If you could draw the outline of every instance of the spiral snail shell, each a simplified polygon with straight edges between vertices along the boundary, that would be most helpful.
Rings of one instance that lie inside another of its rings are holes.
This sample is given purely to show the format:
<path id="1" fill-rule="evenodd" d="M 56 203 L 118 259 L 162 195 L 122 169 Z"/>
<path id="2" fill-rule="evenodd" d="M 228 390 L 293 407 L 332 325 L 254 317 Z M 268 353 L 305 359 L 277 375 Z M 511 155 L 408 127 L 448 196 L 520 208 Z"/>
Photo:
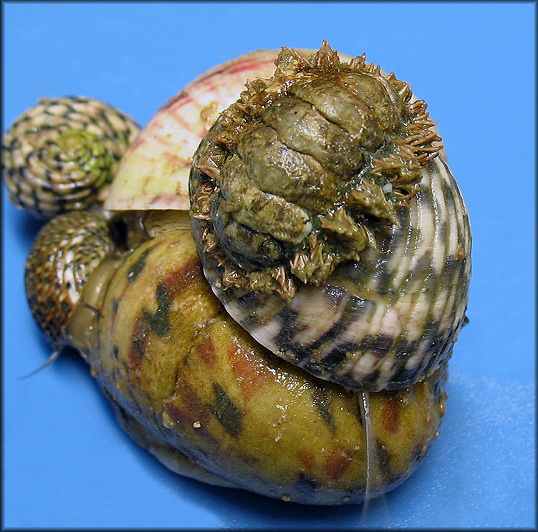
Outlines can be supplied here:
<path id="1" fill-rule="evenodd" d="M 126 432 L 172 469 L 210 483 L 239 487 L 288 501 L 315 504 L 357 503 L 396 487 L 412 473 L 438 434 L 444 412 L 449 358 L 465 317 L 470 273 L 470 228 L 466 209 L 454 177 L 440 154 L 440 140 L 423 102 L 413 97 L 408 85 L 372 66 L 361 56 L 353 59 L 337 54 L 325 42 L 319 51 L 253 52 L 209 71 L 162 107 L 124 154 L 105 205 L 106 215 L 74 211 L 54 218 L 42 229 L 28 257 L 26 276 L 28 299 L 38 324 L 55 346 L 72 345 L 83 354 Z M 81 272 L 57 275 L 62 262 L 81 264 Z M 77 286 L 76 295 L 54 297 L 45 291 L 46 284 L 54 293 Z M 159 187 L 160 171 L 174 183 Z M 199 145 L 193 156 L 186 151 L 196 137 Z M 83 255 L 79 260 L 72 255 L 78 246 Z M 268 74 L 268 57 L 277 60 Z"/>
<path id="2" fill-rule="evenodd" d="M 34 242 L 26 262 L 25 281 L 27 299 L 34 319 L 41 330 L 56 348 L 65 343 L 65 332 L 78 301 L 83 287 L 92 273 L 103 260 L 114 251 L 116 247 L 107 222 L 102 216 L 86 211 L 82 211 L 77 214 L 75 225 L 72 213 L 64 213 L 50 220 L 48 224 L 41 229 Z"/>
<path id="3" fill-rule="evenodd" d="M 465 206 L 447 164 L 437 156 L 439 140 L 422 100 L 413 100 L 409 86 L 392 75 L 385 76 L 361 55 L 346 64 L 326 43 L 310 59 L 284 48 L 277 60 L 277 70 L 271 79 L 251 82 L 238 101 L 221 114 L 196 151 L 190 180 L 194 236 L 208 280 L 231 316 L 244 326 L 255 339 L 271 351 L 318 376 L 354 388 L 374 390 L 403 388 L 434 372 L 449 356 L 465 317 L 470 271 L 470 231 Z"/>
<path id="4" fill-rule="evenodd" d="M 118 245 L 89 275 L 62 331 L 61 342 L 76 347 L 89 363 L 93 374 L 110 402 L 123 429 L 173 471 L 213 484 L 247 489 L 263 495 L 299 503 L 332 505 L 362 502 L 397 487 L 417 468 L 439 431 L 444 412 L 447 364 L 428 378 L 406 389 L 370 393 L 366 415 L 361 394 L 346 392 L 340 385 L 324 382 L 267 351 L 228 315 L 206 281 L 184 211 L 161 211 L 146 230 L 154 235 L 138 241 L 132 249 L 122 250 Z M 111 236 L 92 230 L 84 212 L 70 212 L 52 220 L 42 229 L 69 249 L 69 240 L 103 237 L 106 249 Z M 31 257 L 43 252 L 42 235 L 33 246 Z M 135 223 L 128 230 L 138 232 Z M 373 443 L 367 441 L 371 431 Z"/>
<path id="5" fill-rule="evenodd" d="M 104 185 L 109 183 L 116 170 L 120 158 L 139 132 L 139 127 L 129 116 L 107 104 L 89 97 L 78 96 L 74 97 L 44 98 L 17 118 L 3 137 L 2 160 L 4 179 L 9 191 L 10 199 L 14 204 L 31 212 L 38 217 L 48 218 L 66 211 L 84 209 L 97 202 L 102 202 L 106 196 Z"/>

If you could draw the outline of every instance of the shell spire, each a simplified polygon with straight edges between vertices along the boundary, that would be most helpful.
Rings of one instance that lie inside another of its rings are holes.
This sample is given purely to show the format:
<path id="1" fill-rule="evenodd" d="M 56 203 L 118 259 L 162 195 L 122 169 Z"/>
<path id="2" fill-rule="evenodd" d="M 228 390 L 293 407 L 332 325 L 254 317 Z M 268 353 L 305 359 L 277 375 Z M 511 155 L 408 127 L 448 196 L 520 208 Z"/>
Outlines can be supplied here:
<path id="1" fill-rule="evenodd" d="M 103 202 L 120 159 L 139 132 L 139 126 L 128 115 L 101 101 L 83 96 L 70 96 L 57 98 L 42 98 L 37 104 L 20 115 L 5 134 L 2 141 L 2 153 L 3 175 L 11 200 L 17 207 L 25 209 L 40 218 L 49 218 L 63 212 L 83 209 Z"/>
<path id="2" fill-rule="evenodd" d="M 115 244 L 110 231 L 108 223 L 102 216 L 88 211 L 72 211 L 54 217 L 42 227 L 31 247 L 26 263 L 25 276 L 26 293 L 30 309 L 36 323 L 54 347 L 59 349 L 70 343 L 68 336 L 68 326 L 79 301 L 83 288 L 90 276 L 105 259 L 115 251 Z"/>

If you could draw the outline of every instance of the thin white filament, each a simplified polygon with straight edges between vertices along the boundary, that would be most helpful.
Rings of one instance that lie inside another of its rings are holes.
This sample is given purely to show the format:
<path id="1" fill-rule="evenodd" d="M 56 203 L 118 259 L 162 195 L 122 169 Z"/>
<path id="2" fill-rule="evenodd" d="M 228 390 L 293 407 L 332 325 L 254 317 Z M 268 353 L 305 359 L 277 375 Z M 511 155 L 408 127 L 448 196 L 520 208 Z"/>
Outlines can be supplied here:
<path id="1" fill-rule="evenodd" d="M 375 441 L 372 427 L 370 409 L 369 392 L 364 390 L 359 392 L 360 398 L 360 403 L 361 415 L 363 422 L 365 431 L 366 453 L 366 486 L 361 514 L 361 523 L 365 519 L 371 497 L 373 477 L 378 475 L 378 468 L 375 445 Z"/>
<path id="2" fill-rule="evenodd" d="M 53 352 L 43 364 L 36 369 L 31 372 L 30 373 L 23 376 L 19 377 L 20 380 L 25 379 L 34 375 L 53 363 L 59 356 L 60 355 L 62 351 L 64 346 L 60 346 Z"/>

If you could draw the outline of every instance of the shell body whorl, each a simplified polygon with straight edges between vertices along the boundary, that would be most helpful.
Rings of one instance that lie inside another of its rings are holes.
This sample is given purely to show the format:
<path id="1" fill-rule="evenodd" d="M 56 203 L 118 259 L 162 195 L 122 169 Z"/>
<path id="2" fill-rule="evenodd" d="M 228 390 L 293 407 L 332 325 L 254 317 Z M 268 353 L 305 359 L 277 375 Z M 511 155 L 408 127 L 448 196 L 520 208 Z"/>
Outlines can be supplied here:
<path id="1" fill-rule="evenodd" d="M 85 211 L 72 211 L 53 218 L 41 229 L 32 246 L 26 262 L 25 277 L 26 294 L 33 317 L 40 329 L 55 347 L 60 347 L 69 341 L 66 337 L 67 328 L 74 310 L 80 298 L 83 288 L 90 276 L 108 255 L 115 251 L 116 245 L 111 235 L 108 223 L 102 216 Z"/>
<path id="2" fill-rule="evenodd" d="M 17 206 L 28 210 L 38 217 L 48 218 L 66 211 L 86 209 L 89 205 L 104 200 L 103 186 L 107 185 L 115 171 L 121 156 L 137 135 L 140 128 L 129 116 L 107 104 L 91 98 L 79 96 L 43 99 L 35 106 L 25 111 L 12 125 L 3 137 L 2 158 L 4 178 L 9 191 L 11 201 Z"/>
<path id="3" fill-rule="evenodd" d="M 348 393 L 338 385 L 321 381 L 303 370 L 278 358 L 262 347 L 228 315 L 206 281 L 190 231 L 166 232 L 143 242 L 120 258 L 120 264 L 108 281 L 96 315 L 94 347 L 87 356 L 95 376 L 134 438 L 162 459 L 163 453 L 170 457 L 186 455 L 211 474 L 234 485 L 268 496 L 300 503 L 335 505 L 360 502 L 364 499 L 369 475 L 371 498 L 395 487 L 408 477 L 424 457 L 439 431 L 444 413 L 446 364 L 428 379 L 404 390 L 370 393 L 370 409 L 376 453 L 382 458 L 378 474 L 369 473 L 364 419 L 360 409 L 361 394 Z"/>
<path id="4" fill-rule="evenodd" d="M 241 487 L 268 496 L 298 503 L 332 505 L 357 503 L 395 488 L 412 474 L 438 435 L 444 414 L 447 364 L 422 382 L 401 390 L 370 394 L 369 422 L 375 441 L 375 453 L 382 457 L 377 469 L 370 471 L 364 415 L 361 410 L 361 396 L 332 383 L 325 383 L 294 365 L 280 359 L 261 346 L 229 316 L 206 281 L 189 227 L 173 231 L 167 224 L 178 215 L 169 212 L 141 214 L 140 224 L 146 226 L 147 239 L 137 240 L 132 249 L 114 249 L 107 220 L 94 213 L 74 212 L 61 215 L 50 221 L 39 234 L 28 260 L 27 277 L 29 300 L 37 323 L 56 344 L 67 343 L 81 350 L 126 432 L 169 467 L 183 474 L 218 485 Z M 87 257 L 82 273 L 69 268 L 76 253 Z M 60 316 L 49 313 L 51 304 L 66 313 Z M 59 294 L 68 294 L 76 286 L 74 297 L 61 300 Z M 115 265 L 103 276 L 103 269 L 110 261 Z"/>
<path id="5" fill-rule="evenodd" d="M 438 158 L 430 163 L 416 194 L 409 202 L 409 207 L 399 210 L 399 225 L 393 226 L 389 237 L 379 242 L 377 249 L 368 249 L 362 252 L 360 261 L 341 264 L 321 286 L 301 285 L 291 302 L 276 293 L 268 294 L 225 290 L 219 286 L 214 259 L 205 253 L 205 272 L 215 292 L 228 311 L 256 340 L 276 354 L 320 377 L 337 382 L 351 389 L 362 388 L 371 390 L 394 389 L 408 386 L 430 374 L 451 356 L 453 346 L 464 321 L 469 291 L 471 238 L 467 212 L 456 183 L 445 162 Z"/>

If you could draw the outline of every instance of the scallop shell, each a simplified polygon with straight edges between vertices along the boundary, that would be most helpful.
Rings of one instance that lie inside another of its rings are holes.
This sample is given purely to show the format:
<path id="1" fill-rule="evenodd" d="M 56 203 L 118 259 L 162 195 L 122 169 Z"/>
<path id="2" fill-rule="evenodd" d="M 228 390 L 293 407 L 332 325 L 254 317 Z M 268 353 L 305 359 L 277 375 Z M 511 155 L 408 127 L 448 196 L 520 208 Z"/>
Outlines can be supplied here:
<path id="1" fill-rule="evenodd" d="M 107 186 L 116 171 L 120 158 L 139 132 L 139 127 L 129 116 L 105 103 L 88 97 L 42 98 L 36 106 L 25 111 L 12 125 L 3 137 L 2 155 L 3 173 L 11 201 L 20 208 L 24 208 L 38 217 L 48 218 L 63 212 L 85 209 L 94 203 L 103 202 Z"/>
<path id="2" fill-rule="evenodd" d="M 269 77 L 274 73 L 278 50 L 256 50 L 218 65 L 203 73 L 163 105 L 142 131 L 123 157 L 105 204 L 105 209 L 112 211 L 163 209 L 188 210 L 190 205 L 188 183 L 193 154 L 204 136 L 221 112 L 239 98 L 247 80 Z M 309 55 L 313 50 L 297 49 L 298 54 Z M 349 57 L 341 53 L 343 59 Z"/>

